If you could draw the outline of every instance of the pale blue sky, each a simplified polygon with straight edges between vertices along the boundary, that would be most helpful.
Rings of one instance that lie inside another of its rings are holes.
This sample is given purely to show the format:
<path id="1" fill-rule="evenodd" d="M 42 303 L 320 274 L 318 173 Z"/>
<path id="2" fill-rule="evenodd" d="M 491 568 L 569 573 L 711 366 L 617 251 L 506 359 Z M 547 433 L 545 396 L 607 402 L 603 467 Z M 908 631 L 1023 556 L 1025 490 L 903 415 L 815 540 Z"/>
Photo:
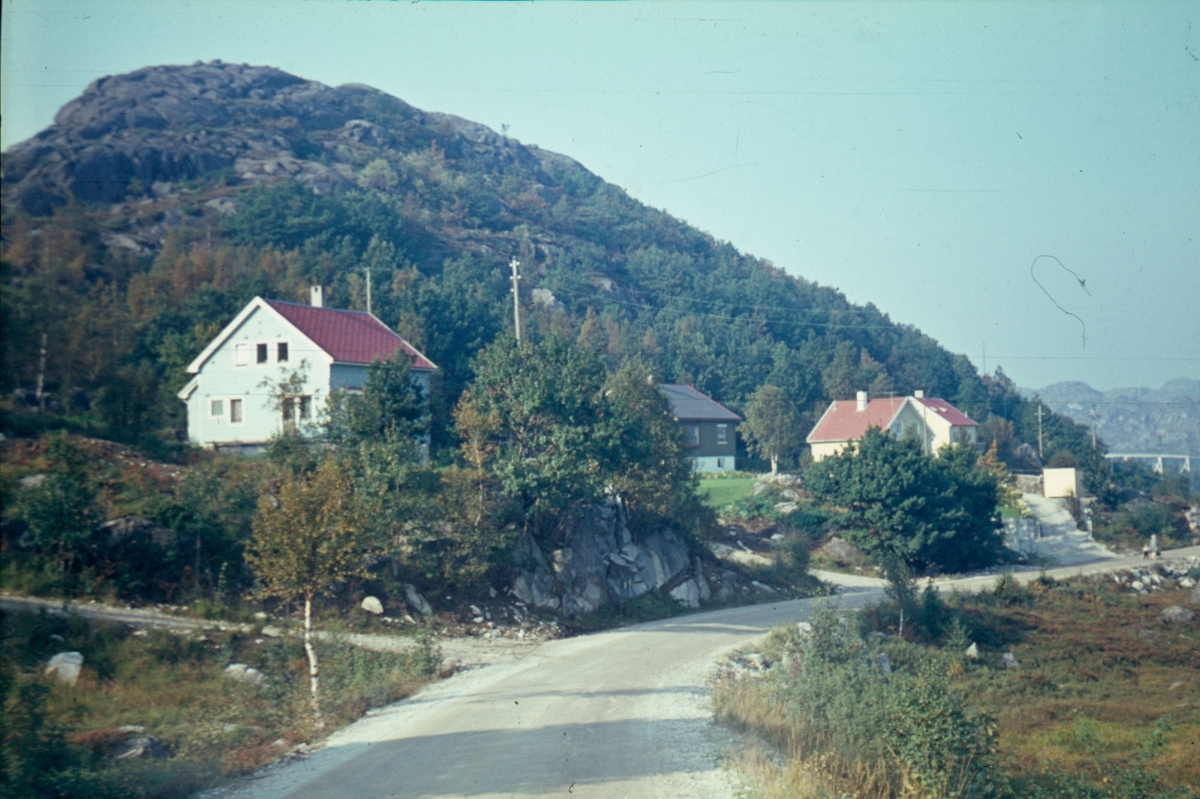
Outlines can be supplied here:
<path id="1" fill-rule="evenodd" d="M 272 65 L 332 86 L 351 81 L 375 86 L 423 109 L 454 113 L 571 157 L 631 194 L 796 275 L 839 288 L 855 303 L 873 302 L 897 321 L 913 324 L 979 365 L 986 345 L 988 371 L 997 365 L 1026 387 L 1077 378 L 1103 389 L 1200 375 L 1200 2 L 971 3 L 836 2 L 492 3 L 117 0 L 3 0 L 3 147 L 24 139 L 51 123 L 54 113 L 95 78 L 151 65 L 214 59 Z"/>

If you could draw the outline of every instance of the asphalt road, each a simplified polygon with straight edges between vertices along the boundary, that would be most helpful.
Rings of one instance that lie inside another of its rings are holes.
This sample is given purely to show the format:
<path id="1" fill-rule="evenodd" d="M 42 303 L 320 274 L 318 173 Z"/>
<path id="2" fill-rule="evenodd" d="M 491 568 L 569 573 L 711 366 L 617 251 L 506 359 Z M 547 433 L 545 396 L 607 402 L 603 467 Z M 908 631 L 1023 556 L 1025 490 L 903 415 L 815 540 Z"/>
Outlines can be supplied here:
<path id="1" fill-rule="evenodd" d="M 723 652 L 752 642 L 775 627 L 807 618 L 816 600 L 799 600 L 712 612 L 639 625 L 598 634 L 547 642 L 533 651 L 457 675 L 338 732 L 307 760 L 270 769 L 252 783 L 210 795 L 243 799 L 286 797 L 502 797 L 556 795 L 587 797 L 733 797 L 736 789 L 732 774 L 722 767 L 722 755 L 730 750 L 734 736 L 712 722 L 707 679 Z M 842 595 L 841 607 L 856 607 L 878 592 L 870 588 Z"/>

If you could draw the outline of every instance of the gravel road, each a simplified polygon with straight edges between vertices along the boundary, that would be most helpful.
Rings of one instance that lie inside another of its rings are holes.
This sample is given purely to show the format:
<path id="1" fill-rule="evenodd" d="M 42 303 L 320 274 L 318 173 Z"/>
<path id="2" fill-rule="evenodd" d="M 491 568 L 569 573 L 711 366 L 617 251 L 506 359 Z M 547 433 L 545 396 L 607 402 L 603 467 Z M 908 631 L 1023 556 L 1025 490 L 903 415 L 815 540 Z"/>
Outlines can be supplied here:
<path id="1" fill-rule="evenodd" d="M 334 734 L 306 760 L 277 766 L 236 787 L 206 794 L 213 799 L 274 799 L 278 797 L 503 797 L 557 794 L 585 797 L 734 797 L 734 776 L 720 764 L 735 743 L 733 735 L 712 722 L 707 681 L 721 654 L 751 642 L 777 626 L 806 618 L 816 600 L 799 600 L 698 614 L 574 638 L 549 641 L 533 650 L 509 653 L 493 664 L 460 673 Z M 843 595 L 842 607 L 857 607 L 877 592 L 869 590 Z"/>

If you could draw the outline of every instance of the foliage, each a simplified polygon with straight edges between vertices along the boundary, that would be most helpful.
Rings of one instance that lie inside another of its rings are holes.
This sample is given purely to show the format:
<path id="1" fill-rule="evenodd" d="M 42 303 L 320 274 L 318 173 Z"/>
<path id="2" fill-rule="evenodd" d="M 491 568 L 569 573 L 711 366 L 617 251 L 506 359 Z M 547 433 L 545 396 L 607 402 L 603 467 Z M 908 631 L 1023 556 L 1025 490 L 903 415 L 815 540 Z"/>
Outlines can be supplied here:
<path id="1" fill-rule="evenodd" d="M 943 448 L 935 459 L 923 455 L 918 442 L 889 436 L 872 427 L 857 446 L 817 462 L 806 472 L 805 485 L 821 501 L 841 510 L 840 524 L 845 524 L 850 542 L 885 566 L 898 562 L 918 571 L 930 568 L 959 572 L 994 564 L 1001 555 L 1002 542 L 995 520 L 998 502 L 996 477 L 978 465 L 975 450 L 965 444 Z"/>
<path id="2" fill-rule="evenodd" d="M 398 459 L 412 461 L 417 459 L 420 440 L 427 432 L 428 403 L 421 386 L 412 378 L 409 358 L 399 354 L 392 359 L 375 361 L 368 368 L 366 378 L 360 392 L 355 393 L 339 390 L 331 395 L 327 411 L 326 434 L 330 442 L 343 448 L 353 448 L 383 440 L 390 441 L 389 448 L 398 450 L 395 455 Z"/>
<path id="3" fill-rule="evenodd" d="M 764 384 L 751 394 L 745 406 L 745 422 L 738 428 L 754 452 L 770 460 L 772 474 L 777 472 L 780 458 L 791 463 L 797 458 L 803 443 L 801 417 L 795 404 L 780 387 Z"/>
<path id="4" fill-rule="evenodd" d="M 0 692 L 4 722 L 0 727 L 0 795 L 23 798 L 93 797 L 120 799 L 184 799 L 212 786 L 222 778 L 244 775 L 279 757 L 278 739 L 292 745 L 313 739 L 314 733 L 300 709 L 307 700 L 300 647 L 293 638 L 266 638 L 256 643 L 255 637 L 209 630 L 203 638 L 157 630 L 135 635 L 123 627 L 89 623 L 81 618 L 5 612 L 0 625 Z M 324 645 L 325 701 L 327 716 L 335 722 L 349 722 L 368 710 L 405 698 L 440 669 L 440 653 L 427 641 L 402 653 L 369 652 L 335 639 Z M 130 723 L 142 726 L 169 749 L 170 758 L 113 764 L 113 747 L 129 736 L 116 728 Z M 77 686 L 60 685 L 42 675 L 46 658 L 63 649 L 82 652 L 86 661 Z M 231 661 L 248 663 L 267 675 L 267 683 L 253 687 L 232 682 L 221 672 Z"/>
<path id="5" fill-rule="evenodd" d="M 82 448 L 63 433 L 49 438 L 48 455 L 50 470 L 43 485 L 22 498 L 20 512 L 28 525 L 33 548 L 42 555 L 53 559 L 58 563 L 64 590 L 67 590 L 73 566 L 88 555 L 96 544 L 94 537 L 102 518 L 97 506 L 97 492 L 89 467 L 89 458 Z"/>
<path id="6" fill-rule="evenodd" d="M 276 495 L 264 494 L 259 502 L 251 548 L 247 553 L 247 561 L 259 579 L 261 595 L 286 600 L 303 599 L 305 612 L 305 649 L 310 663 L 311 704 L 319 726 L 322 722 L 317 655 L 312 640 L 312 606 L 316 596 L 349 577 L 366 574 L 366 556 L 372 544 L 363 504 L 356 501 L 353 483 L 332 453 L 310 474 L 283 474 Z"/>
<path id="7" fill-rule="evenodd" d="M 263 595 L 289 600 L 314 597 L 346 578 L 364 573 L 363 557 L 373 544 L 363 536 L 366 526 L 362 508 L 356 501 L 353 484 L 334 455 L 325 456 L 314 473 L 297 475 L 284 474 L 272 493 L 266 493 L 260 498 L 247 559 L 257 578 Z"/>
<path id="8" fill-rule="evenodd" d="M 792 718 L 802 720 L 813 743 L 822 742 L 843 757 L 887 758 L 895 761 L 905 783 L 930 796 L 982 796 L 995 767 L 996 734 L 993 720 L 972 710 L 963 693 L 952 686 L 946 675 L 946 663 L 918 649 L 893 646 L 887 650 L 890 674 L 879 665 L 881 651 L 872 651 L 851 627 L 841 623 L 832 609 L 824 606 L 811 617 L 811 635 L 792 631 L 782 639 L 782 656 L 795 664 L 791 670 L 778 671 L 770 688 L 785 704 Z"/>
<path id="9" fill-rule="evenodd" d="M 541 537 L 551 536 L 559 515 L 572 507 L 599 503 L 604 492 L 609 455 L 606 438 L 596 435 L 599 419 L 597 411 L 605 375 L 603 364 L 593 354 L 573 348 L 563 337 L 552 336 L 540 344 L 503 339 L 482 352 L 475 366 L 476 377 L 461 401 L 475 406 L 471 418 L 460 412 L 459 419 L 477 418 L 493 428 L 486 437 L 490 451 L 487 470 L 496 476 L 501 492 L 521 507 L 525 524 Z M 459 430 L 467 442 L 480 440 L 481 430 Z"/>

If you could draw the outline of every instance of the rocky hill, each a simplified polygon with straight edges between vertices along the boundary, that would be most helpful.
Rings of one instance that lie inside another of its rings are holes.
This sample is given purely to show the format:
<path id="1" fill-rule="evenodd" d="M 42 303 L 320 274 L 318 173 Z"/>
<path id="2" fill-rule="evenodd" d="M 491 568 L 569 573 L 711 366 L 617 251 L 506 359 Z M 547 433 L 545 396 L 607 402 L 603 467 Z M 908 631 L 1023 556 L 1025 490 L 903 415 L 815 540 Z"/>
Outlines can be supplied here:
<path id="1" fill-rule="evenodd" d="M 1200 455 L 1200 380 L 1178 379 L 1167 383 L 1159 389 L 1123 388 L 1101 392 L 1082 382 L 1060 382 L 1035 391 L 1025 390 L 1027 396 L 1040 396 L 1053 411 L 1068 416 L 1078 423 L 1091 426 L 1092 420 L 1089 414 L 1095 412 L 1097 433 L 1112 452 L 1158 453 Z"/>
<path id="2" fill-rule="evenodd" d="M 736 409 L 759 386 L 768 382 L 783 389 L 811 424 L 831 399 L 921 390 L 944 397 L 984 424 L 992 414 L 1004 419 L 987 428 L 1002 440 L 1002 458 L 1037 435 L 1010 380 L 979 376 L 967 357 L 948 352 L 912 325 L 895 323 L 872 305 L 854 306 L 839 292 L 788 274 L 629 196 L 574 161 L 450 115 L 425 112 L 368 86 L 325 86 L 273 68 L 216 62 L 154 67 L 98 80 L 60 111 L 52 126 L 3 154 L 3 386 L 5 431 L 28 429 L 14 409 L 35 402 L 89 433 L 129 442 L 179 437 L 183 410 L 173 393 L 184 383 L 184 366 L 253 295 L 303 301 L 311 284 L 325 285 L 333 307 L 366 308 L 366 274 L 373 280 L 372 310 L 442 367 L 432 392 L 434 446 L 453 446 L 449 413 L 471 374 L 472 357 L 511 326 L 510 258 L 521 260 L 523 317 L 531 338 L 555 332 L 602 353 L 610 367 L 640 357 L 665 381 L 688 383 Z M 1082 450 L 1075 426 L 1064 420 L 1051 445 Z"/>

